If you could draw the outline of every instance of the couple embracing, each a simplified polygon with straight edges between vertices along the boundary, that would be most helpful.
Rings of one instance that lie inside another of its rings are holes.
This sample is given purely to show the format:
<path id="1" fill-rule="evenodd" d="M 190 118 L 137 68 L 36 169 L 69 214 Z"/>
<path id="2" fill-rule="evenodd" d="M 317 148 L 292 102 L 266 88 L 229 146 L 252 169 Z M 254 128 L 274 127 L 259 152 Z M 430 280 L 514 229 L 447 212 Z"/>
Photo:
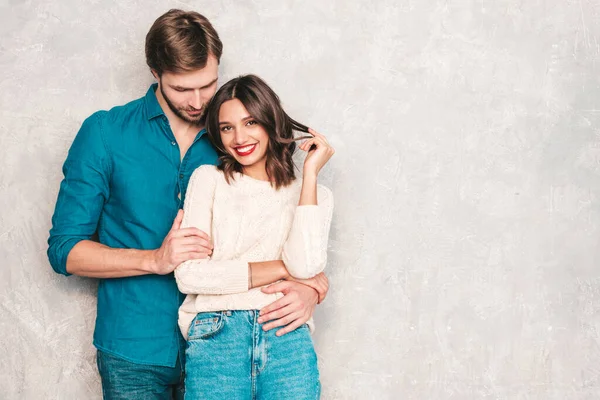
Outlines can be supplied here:
<path id="1" fill-rule="evenodd" d="M 94 338 L 104 399 L 317 399 L 320 395 L 319 371 L 311 337 L 313 308 L 327 296 L 328 281 L 323 272 L 327 259 L 327 243 L 334 201 L 330 190 L 317 183 L 318 175 L 335 151 L 324 136 L 289 117 L 272 89 L 259 76 L 243 75 L 217 88 L 218 68 L 223 46 L 211 23 L 199 13 L 170 10 L 155 21 L 146 37 L 146 61 L 158 83 L 152 85 L 144 97 L 108 111 L 98 111 L 84 121 L 68 153 L 49 238 L 48 258 L 56 273 L 99 278 L 97 315 Z M 298 149 L 306 154 L 303 164 L 296 167 L 291 157 Z"/>

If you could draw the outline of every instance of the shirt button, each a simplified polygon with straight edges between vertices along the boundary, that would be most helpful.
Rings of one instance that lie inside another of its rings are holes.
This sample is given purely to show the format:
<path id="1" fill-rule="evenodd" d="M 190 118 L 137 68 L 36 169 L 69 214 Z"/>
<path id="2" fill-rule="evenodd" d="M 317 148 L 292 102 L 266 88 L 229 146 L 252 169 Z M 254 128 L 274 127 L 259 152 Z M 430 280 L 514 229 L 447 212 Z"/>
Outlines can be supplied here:
<path id="1" fill-rule="evenodd" d="M 174 146 L 177 144 L 175 143 L 177 142 L 173 141 L 170 143 Z"/>
<path id="2" fill-rule="evenodd" d="M 183 174 L 179 174 L 179 178 L 182 179 L 183 179 L 184 175 Z"/>

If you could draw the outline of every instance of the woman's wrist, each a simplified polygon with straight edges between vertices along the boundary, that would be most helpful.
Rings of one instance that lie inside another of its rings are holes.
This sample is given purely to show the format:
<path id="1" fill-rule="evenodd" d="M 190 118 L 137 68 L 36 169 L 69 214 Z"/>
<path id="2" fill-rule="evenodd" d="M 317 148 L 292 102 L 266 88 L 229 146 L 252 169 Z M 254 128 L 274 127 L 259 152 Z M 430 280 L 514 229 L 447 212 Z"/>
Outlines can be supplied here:
<path id="1" fill-rule="evenodd" d="M 317 177 L 316 173 L 304 173 L 303 178 L 301 192 L 299 201 L 298 205 L 317 205 Z"/>
<path id="2" fill-rule="evenodd" d="M 248 263 L 248 289 L 252 289 L 253 288 L 252 279 L 252 267 L 251 263 Z"/>
<path id="3" fill-rule="evenodd" d="M 303 170 L 303 181 L 306 182 L 312 183 L 316 183 L 318 175 L 318 172 L 309 170 Z"/>
<path id="4" fill-rule="evenodd" d="M 281 280 L 288 280 L 291 278 L 292 278 L 287 269 L 284 262 L 281 259 Z"/>
<path id="5" fill-rule="evenodd" d="M 273 261 L 255 262 L 248 262 L 248 289 L 259 287 L 273 283 L 277 281 L 287 279 L 289 274 L 282 260 L 271 260 Z"/>

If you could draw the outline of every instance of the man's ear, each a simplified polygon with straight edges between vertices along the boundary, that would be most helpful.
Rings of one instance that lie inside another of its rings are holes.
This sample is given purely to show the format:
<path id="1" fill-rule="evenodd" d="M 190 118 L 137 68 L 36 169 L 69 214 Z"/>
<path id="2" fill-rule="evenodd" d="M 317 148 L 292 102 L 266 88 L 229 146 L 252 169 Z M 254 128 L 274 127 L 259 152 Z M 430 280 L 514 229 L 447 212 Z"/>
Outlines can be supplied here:
<path id="1" fill-rule="evenodd" d="M 152 69 L 151 68 L 151 72 L 154 77 L 157 81 L 160 81 L 160 77 L 156 70 Z"/>

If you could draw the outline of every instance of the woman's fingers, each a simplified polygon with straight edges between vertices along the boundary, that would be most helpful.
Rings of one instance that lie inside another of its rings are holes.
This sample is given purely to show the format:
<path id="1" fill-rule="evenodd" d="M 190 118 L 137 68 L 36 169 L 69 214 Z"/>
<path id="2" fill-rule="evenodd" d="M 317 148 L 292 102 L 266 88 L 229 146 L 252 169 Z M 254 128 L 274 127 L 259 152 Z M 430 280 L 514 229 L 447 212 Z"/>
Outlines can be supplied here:
<path id="1" fill-rule="evenodd" d="M 321 142 L 325 144 L 326 146 L 331 148 L 333 150 L 329 144 L 326 137 L 322 134 L 316 131 L 311 128 L 309 128 L 309 132 L 314 136 L 314 139 L 321 140 Z"/>
<path id="2" fill-rule="evenodd" d="M 312 135 L 321 139 L 326 143 L 328 143 L 326 137 L 322 134 L 318 132 L 311 128 L 309 128 L 309 133 L 313 134 Z"/>
<path id="3" fill-rule="evenodd" d="M 324 136 L 313 129 L 309 127 L 309 133 L 313 135 L 313 138 L 307 140 L 299 146 L 300 149 L 308 153 L 304 163 L 304 169 L 308 168 L 310 170 L 314 169 L 317 174 L 320 170 L 328 161 L 333 155 L 335 151 L 329 144 Z"/>
<path id="4" fill-rule="evenodd" d="M 305 151 L 309 151 L 312 145 L 314 145 L 318 148 L 325 147 L 329 147 L 329 146 L 326 141 L 319 137 L 315 137 L 313 138 L 308 140 L 303 143 L 299 146 L 300 148 L 301 149 Z"/>
<path id="5" fill-rule="evenodd" d="M 316 144 L 316 138 L 313 138 L 306 141 L 299 146 L 301 150 L 306 151 L 308 151 L 313 144 Z"/>

